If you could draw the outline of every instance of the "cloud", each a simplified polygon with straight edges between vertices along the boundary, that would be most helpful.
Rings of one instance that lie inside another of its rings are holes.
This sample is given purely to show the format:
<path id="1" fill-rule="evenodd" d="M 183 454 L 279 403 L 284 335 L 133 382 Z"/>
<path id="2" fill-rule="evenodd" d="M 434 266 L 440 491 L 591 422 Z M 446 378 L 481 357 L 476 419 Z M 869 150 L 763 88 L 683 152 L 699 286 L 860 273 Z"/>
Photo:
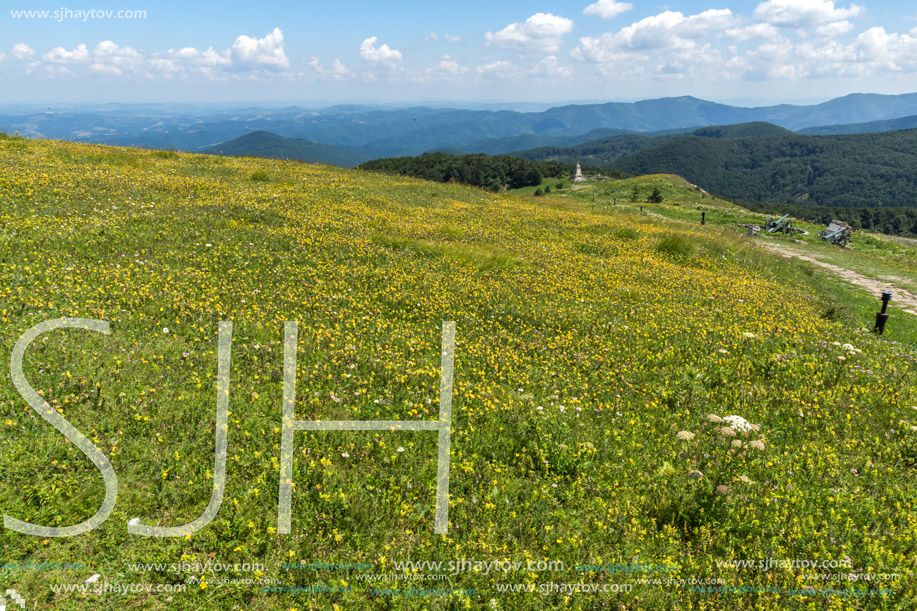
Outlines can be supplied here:
<path id="1" fill-rule="evenodd" d="M 46 62 L 57 64 L 74 64 L 85 63 L 89 61 L 90 55 L 86 44 L 80 44 L 70 52 L 63 47 L 56 47 L 47 53 L 43 55 L 41 59 Z"/>
<path id="2" fill-rule="evenodd" d="M 824 23 L 842 21 L 859 15 L 864 11 L 862 7 L 852 3 L 849 8 L 837 8 L 833 0 L 767 0 L 756 7 L 753 14 L 754 18 L 779 27 L 802 28 Z"/>
<path id="3" fill-rule="evenodd" d="M 457 42 L 461 41 L 460 36 L 447 33 L 442 34 L 442 36 L 436 32 L 432 32 L 422 38 L 426 42 L 439 40 L 441 38 L 448 42 Z"/>
<path id="4" fill-rule="evenodd" d="M 346 76 L 351 76 L 352 72 L 336 57 L 332 64 L 332 71 L 335 75 L 343 77 Z"/>
<path id="5" fill-rule="evenodd" d="M 0 62 L 4 61 L 6 55 L 4 52 L 0 52 Z"/>
<path id="6" fill-rule="evenodd" d="M 553 55 L 550 55 L 537 62 L 530 72 L 531 75 L 555 76 L 565 78 L 573 75 L 574 71 L 571 66 L 563 66 L 559 64 L 557 57 Z"/>
<path id="7" fill-rule="evenodd" d="M 453 82 L 458 77 L 469 72 L 469 68 L 463 66 L 450 55 L 446 54 L 441 56 L 440 60 L 435 66 L 429 67 L 411 76 L 411 81 L 417 83 L 428 83 L 436 81 Z"/>
<path id="8" fill-rule="evenodd" d="M 854 78 L 909 74 L 917 73 L 917 31 L 910 34 L 888 33 L 883 27 L 874 27 L 862 33 L 849 44 L 844 44 L 833 38 L 823 38 L 794 45 L 785 40 L 779 43 L 768 42 L 738 58 L 733 58 L 730 62 L 746 80 L 770 80 L 799 81 L 807 79 L 834 78 Z"/>
<path id="9" fill-rule="evenodd" d="M 391 70 L 393 70 L 399 67 L 403 59 L 400 51 L 392 49 L 386 44 L 376 47 L 377 37 L 373 36 L 364 40 L 360 46 L 360 57 L 367 63 L 374 67 L 382 67 Z"/>
<path id="10" fill-rule="evenodd" d="M 24 61 L 30 59 L 35 55 L 35 50 L 28 45 L 23 43 L 18 43 L 13 46 L 11 53 L 17 58 Z"/>
<path id="11" fill-rule="evenodd" d="M 628 2 L 618 2 L 615 0 L 600 0 L 587 6 L 583 11 L 583 15 L 596 15 L 604 19 L 611 19 L 625 12 L 632 10 L 634 5 Z"/>
<path id="12" fill-rule="evenodd" d="M 261 39 L 252 38 L 241 34 L 233 44 L 230 53 L 232 61 L 232 69 L 237 71 L 256 70 L 260 69 L 275 71 L 289 68 L 290 63 L 284 52 L 283 43 L 283 33 L 278 27 Z"/>
<path id="13" fill-rule="evenodd" d="M 432 71 L 449 75 L 456 75 L 464 73 L 468 71 L 468 68 L 462 66 L 449 55 L 443 55 L 440 60 L 440 61 L 436 66 L 432 68 Z"/>
<path id="14" fill-rule="evenodd" d="M 488 64 L 480 65 L 475 68 L 475 72 L 478 74 L 488 76 L 497 76 L 503 78 L 516 77 L 516 72 L 515 68 L 511 62 L 506 60 L 500 60 Z"/>
<path id="15" fill-rule="evenodd" d="M 554 52 L 559 49 L 563 35 L 571 32 L 573 28 L 572 20 L 547 13 L 537 13 L 530 17 L 523 23 L 517 22 L 509 25 L 497 32 L 486 32 L 485 38 L 489 44 L 521 50 L 535 50 L 545 52 Z"/>
<path id="16" fill-rule="evenodd" d="M 317 57 L 311 57 L 309 64 L 315 71 L 318 75 L 326 79 L 340 81 L 353 76 L 353 72 L 349 69 L 337 58 L 333 61 L 331 68 L 326 68 L 322 65 Z"/>
<path id="17" fill-rule="evenodd" d="M 839 21 L 821 25 L 816 28 L 816 34 L 823 37 L 832 38 L 848 33 L 853 29 L 853 24 L 845 20 Z"/>
<path id="18" fill-rule="evenodd" d="M 614 38 L 614 43 L 619 49 L 643 50 L 665 48 L 683 48 L 693 46 L 691 40 L 705 38 L 736 23 L 736 19 L 729 9 L 712 9 L 699 14 L 686 17 L 680 12 L 667 11 L 644 19 L 622 29 Z"/>
<path id="19" fill-rule="evenodd" d="M 851 46 L 857 61 L 865 63 L 880 71 L 901 72 L 901 71 L 914 72 L 917 68 L 917 37 L 911 36 L 907 34 L 887 33 L 883 27 L 879 26 L 871 28 L 860 34 Z"/>
<path id="20" fill-rule="evenodd" d="M 40 56 L 39 60 L 29 65 L 35 67 L 44 64 L 45 72 L 50 77 L 79 75 L 81 66 L 83 74 L 146 78 L 202 76 L 215 80 L 226 80 L 247 72 L 278 72 L 290 67 L 290 63 L 283 50 L 283 35 L 280 29 L 276 28 L 262 38 L 253 38 L 243 35 L 238 37 L 230 48 L 220 51 L 210 47 L 203 51 L 191 46 L 150 53 L 128 46 L 122 46 L 111 40 L 102 41 L 91 50 L 84 42 L 71 49 L 58 46 Z M 28 59 L 35 55 L 35 51 L 26 45 L 21 43 L 13 47 L 13 54 L 22 59 Z M 65 65 L 74 68 L 64 70 Z"/>
<path id="21" fill-rule="evenodd" d="M 211 47 L 203 51 L 199 51 L 193 47 L 185 47 L 177 51 L 169 50 L 169 54 L 174 59 L 195 66 L 217 67 L 218 66 L 228 67 L 232 64 L 231 51 L 227 50 L 221 52 L 217 52 Z"/>
<path id="22" fill-rule="evenodd" d="M 767 23 L 759 23 L 746 26 L 731 28 L 724 31 L 725 35 L 742 42 L 755 38 L 761 38 L 773 40 L 781 37 L 779 29 L 771 24 Z"/>
<path id="23" fill-rule="evenodd" d="M 121 75 L 126 71 L 134 71 L 143 69 L 146 60 L 143 53 L 131 47 L 122 47 L 110 40 L 98 44 L 92 54 L 92 61 L 89 71 L 117 76 Z"/>
<path id="24" fill-rule="evenodd" d="M 580 39 L 580 44 L 570 53 L 574 59 L 602 64 L 620 62 L 649 61 L 646 53 L 658 51 L 698 51 L 697 61 L 703 61 L 710 50 L 709 46 L 700 47 L 699 43 L 738 24 L 738 20 L 729 9 L 714 9 L 686 17 L 680 12 L 666 11 L 657 15 L 648 17 L 623 28 L 617 33 L 606 33 L 598 37 L 585 37 Z"/>

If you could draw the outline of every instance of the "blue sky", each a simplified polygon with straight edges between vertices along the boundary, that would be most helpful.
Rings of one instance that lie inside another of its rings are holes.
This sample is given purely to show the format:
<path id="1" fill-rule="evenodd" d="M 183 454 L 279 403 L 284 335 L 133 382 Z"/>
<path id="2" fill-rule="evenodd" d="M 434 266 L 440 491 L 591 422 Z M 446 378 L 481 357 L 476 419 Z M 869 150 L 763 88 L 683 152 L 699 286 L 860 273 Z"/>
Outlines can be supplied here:
<path id="1" fill-rule="evenodd" d="M 571 2 L 468 1 L 441 3 L 400 0 L 383 3 L 262 0 L 256 3 L 230 0 L 217 4 L 170 0 L 64 1 L 54 4 L 31 0 L 1 0 L 0 31 L 0 102 L 232 102 L 269 101 L 305 104 L 438 100 L 501 101 L 628 100 L 683 95 L 747 104 L 820 100 L 855 92 L 900 93 L 917 91 L 917 4 L 877 0 L 853 3 L 818 0 L 719 1 L 662 3 L 610 0 Z M 48 16 L 26 15 L 18 11 L 48 11 Z"/>

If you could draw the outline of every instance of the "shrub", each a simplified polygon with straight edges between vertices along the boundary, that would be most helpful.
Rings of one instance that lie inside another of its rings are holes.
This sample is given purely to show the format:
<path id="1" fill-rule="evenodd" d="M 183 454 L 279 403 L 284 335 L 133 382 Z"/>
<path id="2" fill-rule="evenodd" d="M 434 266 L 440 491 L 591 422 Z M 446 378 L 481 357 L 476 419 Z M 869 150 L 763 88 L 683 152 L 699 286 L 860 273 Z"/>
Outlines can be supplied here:
<path id="1" fill-rule="evenodd" d="M 270 179 L 269 175 L 263 171 L 257 171 L 250 175 L 250 179 L 253 181 L 262 182 L 268 182 Z"/>
<path id="2" fill-rule="evenodd" d="M 613 236 L 626 239 L 636 239 L 639 235 L 637 231 L 631 228 L 625 227 L 615 229 L 612 233 Z"/>
<path id="3" fill-rule="evenodd" d="M 656 246 L 656 251 L 676 256 L 689 254 L 694 250 L 694 245 L 684 236 L 676 234 L 671 234 L 662 238 Z"/>

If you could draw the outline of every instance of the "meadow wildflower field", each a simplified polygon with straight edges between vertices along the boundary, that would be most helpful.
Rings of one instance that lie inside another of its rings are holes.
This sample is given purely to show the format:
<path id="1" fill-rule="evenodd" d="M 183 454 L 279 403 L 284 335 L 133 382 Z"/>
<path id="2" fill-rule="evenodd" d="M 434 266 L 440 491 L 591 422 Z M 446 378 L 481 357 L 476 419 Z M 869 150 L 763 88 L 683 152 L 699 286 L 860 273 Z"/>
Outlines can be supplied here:
<path id="1" fill-rule="evenodd" d="M 841 292 L 827 290 L 787 261 L 774 259 L 724 227 L 681 224 L 572 198 L 497 195 L 475 189 L 290 162 L 214 157 L 1 137 L 0 162 L 0 512 L 42 527 L 82 523 L 101 507 L 106 489 L 97 467 L 20 396 L 9 373 L 13 346 L 26 331 L 44 321 L 69 317 L 108 321 L 110 334 L 60 328 L 34 339 L 22 365 L 31 386 L 109 459 L 118 480 L 117 501 L 107 521 L 91 532 L 71 537 L 41 537 L 0 528 L 0 590 L 16 589 L 28 609 L 709 609 L 916 609 L 917 495 L 917 358 L 912 317 L 894 312 L 885 336 L 870 334 L 871 321 L 845 315 Z M 277 533 L 286 321 L 299 323 L 295 416 L 302 420 L 432 421 L 438 418 L 442 323 L 456 322 L 448 533 L 434 534 L 438 435 L 428 431 L 295 431 L 291 533 Z M 225 494 L 215 519 L 190 536 L 146 537 L 127 533 L 128 522 L 179 527 L 200 517 L 212 497 L 216 424 L 218 326 L 233 322 Z"/>

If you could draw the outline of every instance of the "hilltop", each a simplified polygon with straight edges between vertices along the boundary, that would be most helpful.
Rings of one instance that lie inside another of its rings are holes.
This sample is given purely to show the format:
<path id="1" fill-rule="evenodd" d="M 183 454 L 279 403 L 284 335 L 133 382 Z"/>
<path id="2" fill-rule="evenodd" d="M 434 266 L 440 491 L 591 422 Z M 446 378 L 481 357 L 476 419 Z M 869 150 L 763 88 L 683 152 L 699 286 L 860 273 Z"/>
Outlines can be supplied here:
<path id="1" fill-rule="evenodd" d="M 748 213 L 670 175 L 562 187 L 569 196 L 492 193 L 466 186 L 279 160 L 225 157 L 0 137 L 0 362 L 6 363 L 21 334 L 41 322 L 69 316 L 108 321 L 110 334 L 68 328 L 47 333 L 30 344 L 22 367 L 31 386 L 110 460 L 118 479 L 117 503 L 105 524 L 75 537 L 34 537 L 4 529 L 0 535 L 6 562 L 87 562 L 81 570 L 25 569 L 4 574 L 31 604 L 56 609 L 200 608 L 405 608 L 594 609 L 607 602 L 632 609 L 731 608 L 781 610 L 815 603 L 802 589 L 808 582 L 823 588 L 821 567 L 752 570 L 728 563 L 748 559 L 847 560 L 831 574 L 894 574 L 862 608 L 886 608 L 915 599 L 911 549 L 917 539 L 914 466 L 917 462 L 917 336 L 912 319 L 894 307 L 886 336 L 868 333 L 877 299 L 757 248 L 724 219 Z M 0 378 L 0 494 L 5 515 L 42 525 L 73 525 L 94 515 L 105 493 L 100 471 L 22 400 L 7 375 Z M 447 535 L 433 533 L 439 436 L 432 431 L 294 431 L 292 533 L 277 534 L 286 321 L 297 321 L 296 420 L 431 422 L 439 418 L 443 321 L 456 322 Z M 126 523 L 179 527 L 205 513 L 213 486 L 220 321 L 232 321 L 225 492 L 213 522 L 182 539 L 130 536 Z M 184 592 L 86 593 L 59 589 L 93 579 L 188 587 Z M 440 568 L 460 559 L 527 567 L 500 571 Z M 582 583 L 599 592 L 529 591 L 541 582 Z M 179 575 L 169 563 L 221 563 L 227 570 Z M 844 608 L 851 594 L 819 597 L 819 605 Z M 709 584 L 707 575 L 749 588 L 741 593 Z M 724 221 L 700 226 L 695 203 Z M 640 201 L 654 187 L 665 201 L 656 209 Z M 638 201 L 614 204 L 616 192 L 637 193 Z M 408 587 L 430 591 L 408 598 Z"/>
<path id="2" fill-rule="evenodd" d="M 230 156 L 246 156 L 303 161 L 309 163 L 323 163 L 343 167 L 352 167 L 367 161 L 368 157 L 356 152 L 329 145 L 312 142 L 299 138 L 285 138 L 266 131 L 256 131 L 205 149 L 200 152 L 212 154 Z"/>

